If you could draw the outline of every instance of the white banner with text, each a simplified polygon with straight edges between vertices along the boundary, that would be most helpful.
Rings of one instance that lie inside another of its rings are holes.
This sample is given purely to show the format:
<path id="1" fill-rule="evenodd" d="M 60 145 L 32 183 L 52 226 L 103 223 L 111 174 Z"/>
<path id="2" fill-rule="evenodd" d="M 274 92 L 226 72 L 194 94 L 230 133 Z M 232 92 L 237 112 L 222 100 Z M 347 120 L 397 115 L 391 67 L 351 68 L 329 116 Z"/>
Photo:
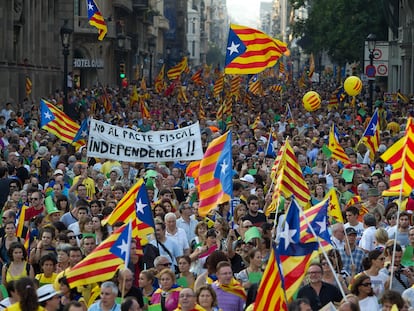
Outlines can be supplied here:
<path id="1" fill-rule="evenodd" d="M 91 119 L 90 126 L 87 153 L 89 157 L 94 157 L 110 159 L 121 161 L 136 162 L 168 162 L 182 160 L 198 160 L 203 158 L 203 153 L 199 123 L 175 130 L 140 132 L 128 128 L 124 128 L 96 120 Z"/>

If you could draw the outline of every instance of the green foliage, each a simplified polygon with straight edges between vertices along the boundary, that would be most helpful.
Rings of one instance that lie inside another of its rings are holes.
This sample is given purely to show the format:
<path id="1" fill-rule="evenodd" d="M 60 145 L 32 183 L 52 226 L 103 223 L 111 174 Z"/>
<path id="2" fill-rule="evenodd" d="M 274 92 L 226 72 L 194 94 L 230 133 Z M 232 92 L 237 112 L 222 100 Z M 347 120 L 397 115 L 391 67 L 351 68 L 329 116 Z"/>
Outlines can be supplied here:
<path id="1" fill-rule="evenodd" d="M 376 34 L 378 40 L 386 40 L 387 36 L 387 26 L 383 12 L 382 1 L 374 0 L 313 0 L 306 3 L 310 2 L 308 19 L 304 20 L 297 20 L 293 26 L 293 32 L 295 37 L 300 38 L 299 44 L 309 55 L 312 51 L 315 54 L 322 51 L 326 51 L 333 61 L 341 65 L 350 62 L 361 60 L 363 53 L 363 48 L 364 42 L 368 34 L 372 33 Z M 292 6 L 305 5 L 305 1 L 299 0 L 290 0 Z"/>

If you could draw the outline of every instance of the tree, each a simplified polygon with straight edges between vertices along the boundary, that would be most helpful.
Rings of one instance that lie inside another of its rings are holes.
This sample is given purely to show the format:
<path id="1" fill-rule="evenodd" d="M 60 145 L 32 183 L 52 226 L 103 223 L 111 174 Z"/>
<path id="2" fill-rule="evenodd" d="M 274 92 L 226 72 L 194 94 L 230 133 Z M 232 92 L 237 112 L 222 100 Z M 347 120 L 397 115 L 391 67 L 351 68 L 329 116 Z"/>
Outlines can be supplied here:
<path id="1" fill-rule="evenodd" d="M 293 33 L 296 38 L 300 38 L 297 43 L 309 54 L 312 53 L 317 54 L 325 50 L 334 62 L 343 65 L 348 62 L 352 62 L 361 60 L 363 53 L 364 42 L 368 34 L 372 33 L 376 34 L 378 40 L 387 40 L 387 26 L 382 5 L 382 1 L 374 0 L 314 0 L 310 1 L 298 0 L 290 0 L 293 9 L 303 7 L 309 2 L 308 11 L 308 19 L 296 20 L 293 26 Z"/>

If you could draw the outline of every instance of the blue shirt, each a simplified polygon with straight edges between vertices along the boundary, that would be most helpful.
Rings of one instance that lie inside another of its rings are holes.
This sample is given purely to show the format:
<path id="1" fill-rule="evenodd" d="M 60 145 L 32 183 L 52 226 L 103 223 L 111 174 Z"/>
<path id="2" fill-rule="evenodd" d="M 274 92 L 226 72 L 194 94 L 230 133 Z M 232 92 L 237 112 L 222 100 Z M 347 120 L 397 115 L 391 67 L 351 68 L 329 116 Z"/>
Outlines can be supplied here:
<path id="1" fill-rule="evenodd" d="M 92 304 L 88 309 L 88 311 L 102 311 L 101 304 L 100 306 L 101 301 L 100 300 Z M 112 311 L 121 311 L 121 309 L 120 305 L 115 303 L 111 309 L 109 310 Z"/>

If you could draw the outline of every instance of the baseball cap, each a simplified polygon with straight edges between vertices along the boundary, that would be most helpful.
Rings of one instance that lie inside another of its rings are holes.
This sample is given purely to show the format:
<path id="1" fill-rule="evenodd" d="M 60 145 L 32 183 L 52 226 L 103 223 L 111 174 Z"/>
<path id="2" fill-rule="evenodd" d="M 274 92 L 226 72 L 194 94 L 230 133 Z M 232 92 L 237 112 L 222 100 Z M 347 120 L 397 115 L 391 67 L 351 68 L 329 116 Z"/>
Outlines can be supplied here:
<path id="1" fill-rule="evenodd" d="M 250 183 L 254 183 L 255 180 L 253 176 L 249 174 L 244 175 L 241 179 L 240 177 L 240 180 L 243 181 Z"/>
<path id="2" fill-rule="evenodd" d="M 353 234 L 357 235 L 357 231 L 353 228 L 352 227 L 348 227 L 347 229 L 346 227 L 346 235 L 350 235 Z"/>

